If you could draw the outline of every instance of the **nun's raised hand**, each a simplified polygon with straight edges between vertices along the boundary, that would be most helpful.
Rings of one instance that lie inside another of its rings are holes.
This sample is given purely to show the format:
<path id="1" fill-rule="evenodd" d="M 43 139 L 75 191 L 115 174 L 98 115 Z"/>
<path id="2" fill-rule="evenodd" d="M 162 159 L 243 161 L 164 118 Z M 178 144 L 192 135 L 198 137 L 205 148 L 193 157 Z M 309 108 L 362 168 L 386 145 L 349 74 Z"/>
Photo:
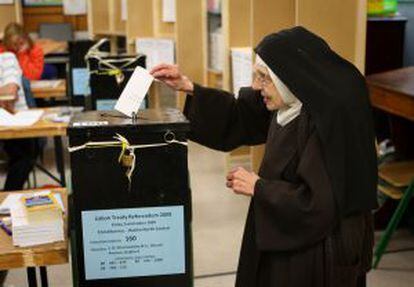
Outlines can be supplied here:
<path id="1" fill-rule="evenodd" d="M 259 176 L 253 172 L 249 172 L 241 167 L 239 167 L 229 172 L 226 178 L 227 182 L 226 184 L 228 188 L 232 189 L 234 193 L 249 196 L 254 196 L 254 188 L 256 183 L 259 178 Z"/>
<path id="2" fill-rule="evenodd" d="M 163 82 L 171 88 L 177 91 L 181 91 L 189 94 L 193 94 L 194 87 L 192 81 L 187 77 L 181 73 L 177 65 L 161 64 L 154 67 L 149 73 L 156 79 Z"/>

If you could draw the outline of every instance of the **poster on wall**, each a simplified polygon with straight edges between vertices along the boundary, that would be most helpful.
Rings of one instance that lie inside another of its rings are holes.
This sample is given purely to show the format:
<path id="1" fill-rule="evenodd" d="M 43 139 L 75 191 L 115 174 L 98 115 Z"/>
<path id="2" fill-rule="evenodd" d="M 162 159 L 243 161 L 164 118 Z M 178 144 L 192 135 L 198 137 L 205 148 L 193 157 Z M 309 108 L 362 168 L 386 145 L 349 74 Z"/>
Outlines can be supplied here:
<path id="1" fill-rule="evenodd" d="M 238 95 L 240 88 L 250 86 L 252 82 L 252 77 L 253 73 L 252 69 L 253 59 L 253 51 L 251 47 L 243 47 L 239 48 L 231 48 L 232 77 L 233 85 L 233 91 L 236 96 Z"/>
<path id="2" fill-rule="evenodd" d="M 63 0 L 23 0 L 23 5 L 26 6 L 60 6 L 63 4 Z"/>
<path id="3" fill-rule="evenodd" d="M 127 0 L 121 0 L 121 19 L 122 21 L 126 21 L 127 19 L 128 10 L 127 7 L 128 7 Z"/>
<path id="4" fill-rule="evenodd" d="M 86 0 L 63 0 L 63 4 L 64 12 L 65 15 L 86 15 L 87 13 L 87 4 Z"/>
<path id="5" fill-rule="evenodd" d="M 175 64 L 175 44 L 174 40 L 166 38 L 137 38 L 136 41 L 136 52 L 141 53 L 147 56 L 146 61 L 146 66 L 148 70 L 152 69 L 155 66 L 162 63 L 171 64 Z"/>
<path id="6" fill-rule="evenodd" d="M 0 0 L 0 5 L 13 4 L 14 2 L 14 0 Z"/>
<path id="7" fill-rule="evenodd" d="M 167 22 L 172 23 L 176 22 L 176 0 L 163 0 L 162 5 L 162 18 L 164 22 Z"/>

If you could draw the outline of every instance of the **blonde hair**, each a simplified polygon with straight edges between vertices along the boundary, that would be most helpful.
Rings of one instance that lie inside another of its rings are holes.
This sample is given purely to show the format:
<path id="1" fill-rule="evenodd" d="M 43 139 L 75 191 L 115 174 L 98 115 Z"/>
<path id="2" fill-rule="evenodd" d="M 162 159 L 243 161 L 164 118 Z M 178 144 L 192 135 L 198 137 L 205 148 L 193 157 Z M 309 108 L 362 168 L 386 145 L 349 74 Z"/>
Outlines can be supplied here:
<path id="1" fill-rule="evenodd" d="M 4 31 L 3 41 L 4 45 L 7 49 L 11 49 L 13 47 L 12 40 L 13 36 L 18 36 L 24 38 L 28 42 L 30 50 L 33 46 L 33 41 L 28 34 L 24 29 L 22 25 L 12 22 L 14 23 L 9 23 L 6 27 Z"/>

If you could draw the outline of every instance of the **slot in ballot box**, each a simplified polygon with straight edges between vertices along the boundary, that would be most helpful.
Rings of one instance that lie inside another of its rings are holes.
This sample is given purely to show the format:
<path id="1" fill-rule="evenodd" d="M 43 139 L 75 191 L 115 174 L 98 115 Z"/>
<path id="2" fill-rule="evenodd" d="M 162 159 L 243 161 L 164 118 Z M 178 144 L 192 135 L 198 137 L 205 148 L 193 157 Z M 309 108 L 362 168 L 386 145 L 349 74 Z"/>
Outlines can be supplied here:
<path id="1" fill-rule="evenodd" d="M 186 137 L 189 127 L 187 119 L 177 109 L 151 110 L 141 110 L 135 119 L 126 118 L 116 111 L 91 111 L 80 114 L 74 117 L 68 129 L 73 194 L 71 234 L 73 271 L 74 286 L 89 287 L 100 287 L 157 286 L 180 287 L 193 286 L 192 250 L 191 235 L 191 196 L 188 171 Z"/>

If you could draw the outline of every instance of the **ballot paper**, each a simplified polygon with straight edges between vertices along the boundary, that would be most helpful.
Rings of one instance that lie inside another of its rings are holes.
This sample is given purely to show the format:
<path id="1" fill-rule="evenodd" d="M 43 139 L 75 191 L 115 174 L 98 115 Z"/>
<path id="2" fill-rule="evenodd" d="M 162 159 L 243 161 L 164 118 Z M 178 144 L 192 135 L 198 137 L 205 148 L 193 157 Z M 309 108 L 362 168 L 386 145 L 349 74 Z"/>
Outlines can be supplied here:
<path id="1" fill-rule="evenodd" d="M 10 214 L 10 211 L 12 207 L 18 203 L 19 203 L 20 199 L 24 194 L 22 193 L 11 193 L 1 202 L 0 207 L 0 213 L 1 215 L 5 215 Z M 54 193 L 54 195 L 63 212 L 65 212 L 65 211 L 61 195 L 58 193 Z M 47 190 L 42 191 L 31 194 L 34 196 L 40 196 L 49 194 L 51 191 Z"/>
<path id="2" fill-rule="evenodd" d="M 253 53 L 251 47 L 245 47 L 241 48 L 231 48 L 232 67 L 232 71 L 233 91 L 237 98 L 239 91 L 241 87 L 251 86 L 252 82 L 252 75 Z"/>
<path id="3" fill-rule="evenodd" d="M 130 79 L 129 80 L 115 106 L 115 109 L 124 114 L 132 118 L 133 113 L 137 113 L 154 79 L 152 75 L 150 75 L 148 71 L 143 68 L 138 66 L 135 69 Z"/>
<path id="4" fill-rule="evenodd" d="M 12 114 L 2 108 L 0 108 L 0 126 L 15 127 L 30 126 L 34 124 L 38 121 L 39 121 L 44 112 L 42 111 L 44 110 L 26 110 L 20 111 L 15 114 Z"/>

